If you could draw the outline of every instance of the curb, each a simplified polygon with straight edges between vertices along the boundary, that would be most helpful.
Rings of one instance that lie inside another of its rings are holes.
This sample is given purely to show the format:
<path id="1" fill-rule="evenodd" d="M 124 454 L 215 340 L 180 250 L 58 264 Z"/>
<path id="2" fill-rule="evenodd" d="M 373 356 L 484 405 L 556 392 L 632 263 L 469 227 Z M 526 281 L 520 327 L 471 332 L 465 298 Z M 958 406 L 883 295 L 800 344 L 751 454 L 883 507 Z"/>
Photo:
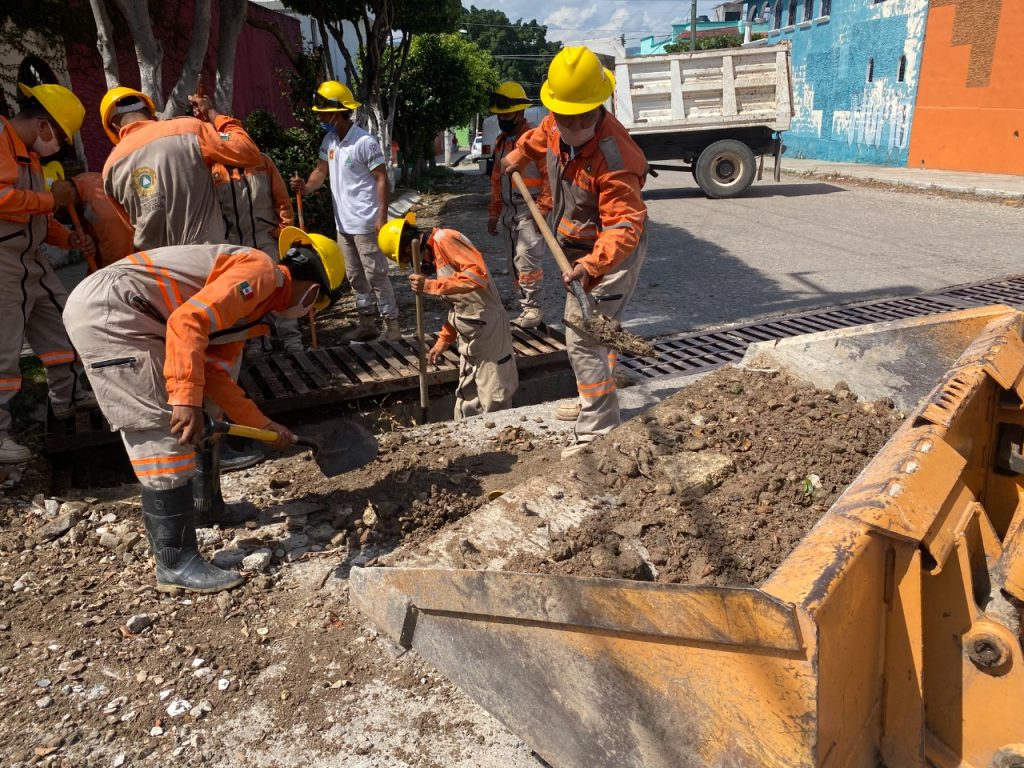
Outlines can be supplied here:
<path id="1" fill-rule="evenodd" d="M 830 179 L 848 179 L 852 181 L 863 181 L 886 185 L 896 188 L 906 188 L 924 191 L 931 191 L 970 195 L 982 198 L 997 198 L 1011 200 L 1024 200 L 1024 193 L 1002 189 L 963 185 L 952 183 L 940 183 L 910 179 L 896 179 L 867 174 L 852 174 L 824 168 L 794 168 L 783 164 L 782 171 L 790 175 Z"/>
<path id="2" fill-rule="evenodd" d="M 398 218 L 404 216 L 420 198 L 420 194 L 415 191 L 407 191 L 391 202 L 388 213 L 390 218 Z"/>

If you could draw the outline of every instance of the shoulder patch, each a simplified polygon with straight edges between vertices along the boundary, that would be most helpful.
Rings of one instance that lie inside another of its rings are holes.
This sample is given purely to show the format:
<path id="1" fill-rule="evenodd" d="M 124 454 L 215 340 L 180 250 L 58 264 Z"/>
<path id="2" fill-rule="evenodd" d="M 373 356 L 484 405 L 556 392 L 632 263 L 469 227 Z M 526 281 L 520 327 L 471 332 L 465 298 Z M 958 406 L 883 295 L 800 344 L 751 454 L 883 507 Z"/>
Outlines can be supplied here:
<path id="1" fill-rule="evenodd" d="M 250 300 L 254 298 L 254 291 L 251 285 L 246 281 L 242 281 L 237 287 L 237 289 L 244 301 L 245 300 Z"/>
<path id="2" fill-rule="evenodd" d="M 626 167 L 616 140 L 613 136 L 608 136 L 599 141 L 599 147 L 606 161 L 609 171 L 620 171 Z"/>
<path id="3" fill-rule="evenodd" d="M 232 136 L 228 133 L 224 133 L 222 132 L 218 134 L 221 140 L 225 141 L 229 141 L 231 137 Z"/>

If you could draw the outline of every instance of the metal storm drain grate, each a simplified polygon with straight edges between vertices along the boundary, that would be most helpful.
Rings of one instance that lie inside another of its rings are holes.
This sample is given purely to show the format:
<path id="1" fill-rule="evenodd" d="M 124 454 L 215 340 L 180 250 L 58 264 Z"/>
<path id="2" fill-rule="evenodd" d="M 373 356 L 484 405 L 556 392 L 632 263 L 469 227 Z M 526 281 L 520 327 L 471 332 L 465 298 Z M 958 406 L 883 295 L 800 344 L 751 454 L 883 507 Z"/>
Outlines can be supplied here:
<path id="1" fill-rule="evenodd" d="M 397 341 L 363 343 L 320 349 L 314 352 L 260 356 L 245 365 L 240 373 L 239 383 L 264 412 L 270 414 L 418 389 L 418 358 L 414 339 L 402 339 Z M 62 421 L 49 419 L 46 438 L 47 452 L 54 453 L 75 450 L 118 440 L 97 411 Z M 548 365 L 567 365 L 564 337 L 556 331 L 543 327 L 529 330 L 512 327 L 513 345 L 520 371 Z M 429 370 L 428 379 L 431 385 L 452 383 L 458 380 L 458 354 L 449 349 L 439 364 Z M 436 335 L 427 335 L 428 348 L 436 339 Z"/>
<path id="2" fill-rule="evenodd" d="M 1004 279 L 954 287 L 934 292 L 798 314 L 706 332 L 675 335 L 654 342 L 659 359 L 620 357 L 620 363 L 627 370 L 646 379 L 681 373 L 698 373 L 741 360 L 750 343 L 781 339 L 805 334 L 941 313 L 1000 303 L 1024 309 L 1024 275 Z"/>

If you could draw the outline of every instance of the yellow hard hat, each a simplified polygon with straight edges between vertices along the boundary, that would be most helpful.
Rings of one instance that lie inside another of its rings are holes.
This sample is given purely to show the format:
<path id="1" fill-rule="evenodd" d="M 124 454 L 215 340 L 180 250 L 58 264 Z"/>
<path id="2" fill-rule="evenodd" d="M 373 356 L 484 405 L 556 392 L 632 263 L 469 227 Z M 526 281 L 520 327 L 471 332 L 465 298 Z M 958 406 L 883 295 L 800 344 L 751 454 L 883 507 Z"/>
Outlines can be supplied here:
<path id="1" fill-rule="evenodd" d="M 490 95 L 489 109 L 492 114 L 507 114 L 525 110 L 531 104 L 522 85 L 514 81 L 506 81 L 499 85 L 495 92 Z"/>
<path id="2" fill-rule="evenodd" d="M 65 175 L 63 166 L 59 161 L 53 160 L 43 165 L 42 170 L 47 190 L 51 188 L 54 182 L 65 179 Z"/>
<path id="3" fill-rule="evenodd" d="M 32 87 L 17 83 L 21 93 L 36 100 L 64 132 L 67 143 L 71 144 L 74 136 L 81 128 L 85 115 L 85 108 L 81 102 L 69 89 L 57 84 L 42 84 Z"/>
<path id="4" fill-rule="evenodd" d="M 151 114 L 155 115 L 157 110 L 153 101 L 150 97 L 142 92 L 132 88 L 120 86 L 108 90 L 101 101 L 100 108 L 101 123 L 109 139 L 116 145 L 120 140 L 119 133 L 112 128 L 111 121 L 115 114 L 115 109 L 120 101 L 130 98 L 140 99 L 148 108 Z"/>
<path id="5" fill-rule="evenodd" d="M 279 236 L 279 257 L 283 259 L 296 243 L 311 246 L 318 255 L 327 281 L 327 291 L 322 291 L 314 307 L 319 311 L 327 308 L 331 302 L 331 293 L 340 287 L 345 277 L 345 263 L 340 249 L 336 241 L 320 234 L 306 232 L 296 227 L 284 227 Z"/>
<path id="6" fill-rule="evenodd" d="M 381 228 L 378 234 L 378 244 L 381 250 L 385 255 L 396 263 L 400 263 L 401 238 L 405 225 L 415 226 L 417 221 L 415 213 L 409 212 L 402 218 L 391 219 Z"/>
<path id="7" fill-rule="evenodd" d="M 321 83 L 315 94 L 314 99 L 313 112 L 328 112 L 351 111 L 361 106 L 355 99 L 350 89 L 341 82 L 331 80 Z"/>
<path id="8" fill-rule="evenodd" d="M 541 100 L 548 109 L 557 114 L 572 115 L 588 112 L 602 105 L 611 95 L 615 86 L 614 74 L 602 66 L 596 54 L 584 46 L 562 48 L 551 62 L 548 72 L 548 76 L 541 89 Z"/>

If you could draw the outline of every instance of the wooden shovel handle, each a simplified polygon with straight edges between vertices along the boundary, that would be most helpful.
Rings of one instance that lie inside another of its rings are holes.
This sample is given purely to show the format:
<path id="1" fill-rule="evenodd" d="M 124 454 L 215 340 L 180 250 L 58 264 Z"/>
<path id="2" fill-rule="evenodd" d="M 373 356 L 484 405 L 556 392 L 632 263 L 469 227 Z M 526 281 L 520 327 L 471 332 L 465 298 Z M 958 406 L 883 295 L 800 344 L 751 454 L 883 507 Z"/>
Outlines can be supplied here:
<path id="1" fill-rule="evenodd" d="M 73 227 L 83 238 L 88 237 L 82 225 L 76 209 L 73 205 L 68 205 L 67 210 L 70 217 Z M 94 273 L 99 269 L 94 257 L 87 252 L 83 252 L 87 262 L 89 274 Z"/>
<path id="2" fill-rule="evenodd" d="M 429 408 L 426 354 L 426 347 L 424 325 L 424 318 L 423 297 L 421 293 L 415 293 L 416 332 L 418 343 L 419 390 L 420 394 L 421 422 L 426 424 Z M 420 242 L 418 237 L 411 242 L 412 258 L 412 266 L 414 274 L 419 275 L 421 268 Z"/>
<path id="3" fill-rule="evenodd" d="M 540 231 L 553 255 L 559 268 L 563 274 L 571 274 L 573 269 L 564 253 L 539 210 L 519 172 L 513 172 L 512 180 L 526 203 Z M 570 283 L 569 287 L 579 303 L 584 320 L 589 320 L 592 315 L 591 305 L 580 282 L 575 280 Z"/>
<path id="4" fill-rule="evenodd" d="M 519 172 L 513 172 L 511 177 L 513 182 L 525 201 L 539 229 L 554 257 L 562 273 L 568 274 L 572 272 L 572 267 L 535 203 L 529 190 Z"/>

